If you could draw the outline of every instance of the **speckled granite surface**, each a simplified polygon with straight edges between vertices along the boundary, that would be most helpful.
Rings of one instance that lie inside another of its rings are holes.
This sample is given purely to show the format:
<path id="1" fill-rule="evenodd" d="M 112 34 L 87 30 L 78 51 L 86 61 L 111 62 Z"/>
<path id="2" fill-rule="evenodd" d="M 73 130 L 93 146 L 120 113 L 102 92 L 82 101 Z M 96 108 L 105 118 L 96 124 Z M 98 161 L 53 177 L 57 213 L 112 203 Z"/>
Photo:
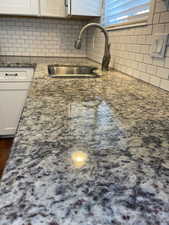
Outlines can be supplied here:
<path id="1" fill-rule="evenodd" d="M 0 225 L 134 225 L 169 225 L 169 93 L 142 82 L 116 72 L 112 72 L 99 79 L 45 79 L 41 76 L 34 80 L 20 123 L 11 154 L 1 182 L 0 191 Z M 36 72 L 40 74 L 47 65 L 39 65 Z M 85 158 L 72 157 L 74 153 L 80 151 Z"/>

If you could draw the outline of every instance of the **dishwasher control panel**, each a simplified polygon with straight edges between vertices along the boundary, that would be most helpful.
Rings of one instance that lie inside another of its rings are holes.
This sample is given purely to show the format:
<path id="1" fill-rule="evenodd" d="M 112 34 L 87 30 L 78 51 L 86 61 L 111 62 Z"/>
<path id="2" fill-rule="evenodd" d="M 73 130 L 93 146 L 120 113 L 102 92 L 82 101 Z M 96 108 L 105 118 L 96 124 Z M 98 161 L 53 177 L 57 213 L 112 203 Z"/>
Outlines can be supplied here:
<path id="1" fill-rule="evenodd" d="M 26 69 L 22 68 L 0 68 L 0 82 L 13 82 L 11 81 L 20 82 L 25 82 L 29 81 L 28 82 L 32 80 L 33 72 L 33 68 L 24 68 Z"/>

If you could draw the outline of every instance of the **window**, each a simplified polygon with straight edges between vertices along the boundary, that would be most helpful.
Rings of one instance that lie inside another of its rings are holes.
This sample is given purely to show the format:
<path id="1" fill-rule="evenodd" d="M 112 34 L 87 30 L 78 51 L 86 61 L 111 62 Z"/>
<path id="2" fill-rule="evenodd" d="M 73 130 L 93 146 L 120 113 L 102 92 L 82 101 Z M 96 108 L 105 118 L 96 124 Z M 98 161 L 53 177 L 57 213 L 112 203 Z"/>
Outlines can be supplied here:
<path id="1" fill-rule="evenodd" d="M 103 21 L 103 25 L 106 26 L 118 25 L 122 23 L 134 23 L 138 21 L 138 22 L 145 21 L 148 19 L 148 15 L 150 10 L 150 4 L 151 0 L 105 0 L 104 12 Z"/>

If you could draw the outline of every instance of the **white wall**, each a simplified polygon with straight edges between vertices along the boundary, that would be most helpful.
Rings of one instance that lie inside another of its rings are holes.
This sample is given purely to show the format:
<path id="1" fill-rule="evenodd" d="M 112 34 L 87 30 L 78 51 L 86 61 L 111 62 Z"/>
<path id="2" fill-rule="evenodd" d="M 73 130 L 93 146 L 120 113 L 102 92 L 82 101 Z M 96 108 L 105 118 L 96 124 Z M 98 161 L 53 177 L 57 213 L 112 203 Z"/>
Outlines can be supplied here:
<path id="1" fill-rule="evenodd" d="M 112 56 L 111 63 L 111 67 L 152 84 L 160 87 L 164 89 L 169 91 L 169 47 L 168 47 L 165 59 L 157 59 L 151 57 L 150 54 L 152 39 L 152 35 L 156 33 L 161 33 L 165 32 L 169 33 L 169 11 L 167 11 L 163 0 L 155 0 L 155 8 L 153 14 L 153 23 L 147 26 L 127 29 L 112 31 L 109 32 L 110 39 L 111 43 L 111 52 Z M 100 31 L 95 30 L 88 33 L 87 50 L 87 56 L 91 59 L 101 62 L 104 46 L 104 38 Z"/>
<path id="2" fill-rule="evenodd" d="M 81 28 L 85 23 L 84 21 L 72 20 L 39 18 L 35 18 L 9 17 L 0 17 L 0 55 L 28 56 L 34 56 L 71 57 L 86 57 L 86 43 L 84 40 L 83 46 L 81 50 L 76 50 L 74 47 L 74 42 L 77 37 L 79 32 Z"/>

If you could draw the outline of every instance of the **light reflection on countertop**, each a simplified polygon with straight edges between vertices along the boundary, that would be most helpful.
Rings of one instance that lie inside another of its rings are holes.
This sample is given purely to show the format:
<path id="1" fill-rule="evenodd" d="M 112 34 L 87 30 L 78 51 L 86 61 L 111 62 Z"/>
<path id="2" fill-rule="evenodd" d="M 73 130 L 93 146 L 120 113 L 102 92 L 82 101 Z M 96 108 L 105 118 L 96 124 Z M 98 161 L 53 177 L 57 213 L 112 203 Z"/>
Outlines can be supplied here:
<path id="1" fill-rule="evenodd" d="M 75 168 L 79 168 L 83 167 L 86 163 L 88 159 L 88 157 L 87 153 L 86 153 L 82 151 L 74 151 L 73 153 L 72 151 L 71 157 L 73 164 L 73 165 Z"/>

